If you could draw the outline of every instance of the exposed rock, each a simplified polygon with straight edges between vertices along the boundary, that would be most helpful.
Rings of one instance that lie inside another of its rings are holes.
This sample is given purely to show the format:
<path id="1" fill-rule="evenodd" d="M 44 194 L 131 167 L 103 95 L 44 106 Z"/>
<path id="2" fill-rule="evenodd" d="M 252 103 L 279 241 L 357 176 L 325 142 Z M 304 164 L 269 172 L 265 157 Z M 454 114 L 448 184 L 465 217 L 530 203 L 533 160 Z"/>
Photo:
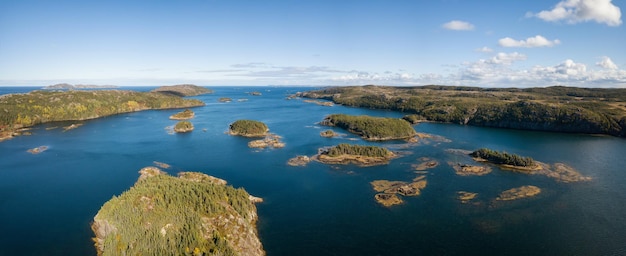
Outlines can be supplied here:
<path id="1" fill-rule="evenodd" d="M 306 166 L 311 160 L 308 156 L 300 155 L 293 158 L 289 159 L 287 164 L 291 166 Z"/>
<path id="2" fill-rule="evenodd" d="M 264 201 L 263 198 L 257 197 L 250 195 L 249 194 L 248 199 L 253 203 L 262 203 Z"/>
<path id="3" fill-rule="evenodd" d="M 535 186 L 529 185 L 528 186 L 524 186 L 507 190 L 502 192 L 496 199 L 496 200 L 501 201 L 506 201 L 513 200 L 535 196 L 541 192 L 541 189 Z"/>
<path id="4" fill-rule="evenodd" d="M 318 104 L 316 105 L 325 106 L 331 107 L 335 105 L 333 104 L 335 103 L 328 101 L 312 100 L 304 100 L 304 102 Z"/>
<path id="5" fill-rule="evenodd" d="M 226 185 L 228 181 L 219 178 L 202 173 L 196 172 L 180 172 L 179 174 L 178 172 L 178 177 L 182 179 L 197 182 L 207 182 L 212 184 L 221 185 Z"/>
<path id="6" fill-rule="evenodd" d="M 138 181 L 141 181 L 148 178 L 163 174 L 167 174 L 158 168 L 154 167 L 144 167 L 139 171 L 140 175 Z"/>
<path id="7" fill-rule="evenodd" d="M 268 134 L 264 139 L 258 140 L 254 140 L 249 142 L 248 145 L 250 148 L 268 148 L 266 147 L 275 148 L 281 148 L 285 146 L 285 143 L 280 140 L 281 138 L 280 136 L 273 134 Z"/>
<path id="8" fill-rule="evenodd" d="M 47 150 L 48 148 L 48 146 L 41 146 L 27 150 L 27 152 L 31 153 L 32 154 L 38 154 Z"/>
<path id="9" fill-rule="evenodd" d="M 405 196 L 416 196 L 420 195 L 422 189 L 426 188 L 427 182 L 424 175 L 415 179 L 411 183 L 400 181 L 376 180 L 370 183 L 375 191 L 379 192 L 383 192 L 376 195 L 375 197 L 376 201 L 388 207 L 393 205 L 402 203 L 403 201 L 395 194 L 399 194 Z"/>
<path id="10" fill-rule="evenodd" d="M 324 137 L 329 138 L 337 136 L 337 134 L 332 130 L 327 130 L 320 132 L 320 136 Z"/>
<path id="11" fill-rule="evenodd" d="M 228 103 L 226 102 L 230 102 L 233 100 L 230 98 L 226 97 L 222 97 L 218 99 L 219 102 Z"/>
<path id="12" fill-rule="evenodd" d="M 168 169 L 172 167 L 169 164 L 156 161 L 153 161 L 153 164 L 159 167 L 164 169 Z"/>
<path id="13" fill-rule="evenodd" d="M 64 127 L 63 126 L 64 132 L 70 130 L 75 129 L 83 125 L 82 123 L 77 123 L 79 124 L 74 124 Z"/>
<path id="14" fill-rule="evenodd" d="M 467 203 L 475 198 L 478 194 L 479 193 L 475 193 L 463 191 L 458 191 L 457 193 L 458 197 L 457 198 L 463 203 Z"/>
<path id="15" fill-rule="evenodd" d="M 451 165 L 454 169 L 455 170 L 457 175 L 464 176 L 480 176 L 485 175 L 491 172 L 492 170 L 490 167 L 486 166 L 476 166 L 458 163 L 454 163 L 450 162 L 449 165 Z"/>
<path id="16" fill-rule="evenodd" d="M 419 164 L 412 165 L 412 168 L 417 171 L 422 171 L 433 168 L 437 167 L 439 165 L 438 161 L 425 157 L 421 157 L 423 158 L 418 159 L 422 162 Z"/>
<path id="17" fill-rule="evenodd" d="M 386 207 L 389 207 L 395 205 L 402 204 L 403 202 L 396 194 L 380 193 L 375 195 L 375 200 L 379 203 Z"/>

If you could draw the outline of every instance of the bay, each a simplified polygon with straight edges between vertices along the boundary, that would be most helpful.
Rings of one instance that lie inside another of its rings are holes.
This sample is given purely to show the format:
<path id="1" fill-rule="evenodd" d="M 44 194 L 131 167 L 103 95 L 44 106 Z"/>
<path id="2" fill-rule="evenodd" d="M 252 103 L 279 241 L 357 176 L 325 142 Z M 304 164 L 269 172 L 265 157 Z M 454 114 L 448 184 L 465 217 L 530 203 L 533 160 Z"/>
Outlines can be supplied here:
<path id="1" fill-rule="evenodd" d="M 138 170 L 156 161 L 173 165 L 167 172 L 198 171 L 225 179 L 234 187 L 244 187 L 250 194 L 264 198 L 265 202 L 257 205 L 259 216 L 259 236 L 268 255 L 619 255 L 626 254 L 626 157 L 626 140 L 614 137 L 536 132 L 463 126 L 451 124 L 425 123 L 414 126 L 417 131 L 446 137 L 449 141 L 425 140 L 412 146 L 402 141 L 367 142 L 340 129 L 331 128 L 345 137 L 323 138 L 318 133 L 328 128 L 316 124 L 329 114 L 338 113 L 392 117 L 401 117 L 403 113 L 337 106 L 327 107 L 286 98 L 289 94 L 314 88 L 292 87 L 210 87 L 216 93 L 194 97 L 208 103 L 203 107 L 195 108 L 194 131 L 188 134 L 170 134 L 166 128 L 177 123 L 167 117 L 181 110 L 155 110 L 124 114 L 82 122 L 83 126 L 65 132 L 61 127 L 77 122 L 52 123 L 36 126 L 30 136 L 21 136 L 0 143 L 0 255 L 95 255 L 91 237 L 90 223 L 102 204 L 131 187 L 138 177 Z M 447 162 L 468 161 L 466 156 L 449 153 L 447 149 L 475 150 L 484 147 L 531 157 L 539 161 L 550 163 L 561 162 L 573 167 L 593 180 L 579 183 L 561 183 L 544 176 L 508 172 L 495 167 L 492 173 L 478 177 L 457 176 Z M 320 147 L 351 143 L 384 146 L 404 153 L 386 166 L 360 167 L 349 165 L 331 166 L 313 162 L 304 168 L 286 165 L 288 159 L 297 155 L 314 155 Z M 404 204 L 387 208 L 376 203 L 370 182 L 379 179 L 409 181 L 417 176 L 412 167 L 422 156 L 439 160 L 439 165 L 425 173 L 428 184 L 419 197 L 403 197 Z M 265 122 L 273 133 L 282 136 L 286 146 L 280 149 L 260 150 L 247 148 L 248 139 L 225 134 L 229 124 L 238 119 L 251 119 Z M 506 203 L 492 201 L 502 191 L 523 185 L 535 185 L 543 190 L 537 197 Z M 463 204 L 455 197 L 460 190 L 479 193 L 476 203 Z M 1 87 L 0 93 L 26 92 L 35 88 Z M 49 146 L 48 150 L 35 155 L 26 151 L 42 145 Z M 219 103 L 221 97 L 233 98 L 231 103 Z M 147 91 L 151 87 L 130 87 L 134 90 Z M 250 96 L 251 91 L 260 91 L 262 96 Z"/>

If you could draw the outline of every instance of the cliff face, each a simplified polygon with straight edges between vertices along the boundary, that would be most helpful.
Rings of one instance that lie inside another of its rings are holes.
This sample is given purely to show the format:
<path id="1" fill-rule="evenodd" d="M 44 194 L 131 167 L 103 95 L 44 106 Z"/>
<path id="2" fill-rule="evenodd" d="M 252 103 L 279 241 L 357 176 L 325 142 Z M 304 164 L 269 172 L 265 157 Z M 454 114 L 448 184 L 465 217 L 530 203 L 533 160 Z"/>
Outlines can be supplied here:
<path id="1" fill-rule="evenodd" d="M 140 171 L 141 177 L 131 189 L 105 203 L 94 218 L 92 229 L 95 235 L 94 242 L 99 255 L 265 255 L 256 230 L 257 215 L 255 206 L 251 203 L 249 194 L 242 189 L 238 189 L 225 185 L 225 181 L 200 173 L 181 173 L 178 178 L 172 177 L 154 167 L 146 167 Z"/>

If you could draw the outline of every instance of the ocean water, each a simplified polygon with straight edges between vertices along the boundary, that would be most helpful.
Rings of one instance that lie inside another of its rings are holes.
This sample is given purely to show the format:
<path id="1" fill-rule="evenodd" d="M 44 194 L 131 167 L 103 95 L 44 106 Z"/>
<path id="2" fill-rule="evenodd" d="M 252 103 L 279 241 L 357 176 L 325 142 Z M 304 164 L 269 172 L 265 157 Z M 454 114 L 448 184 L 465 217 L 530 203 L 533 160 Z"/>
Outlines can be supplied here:
<path id="1" fill-rule="evenodd" d="M 211 87 L 216 93 L 194 97 L 208 103 L 203 107 L 195 108 L 194 131 L 188 134 L 169 134 L 166 127 L 176 124 L 167 117 L 181 110 L 154 110 L 119 115 L 82 122 L 83 126 L 64 132 L 61 127 L 77 122 L 50 123 L 34 127 L 33 135 L 17 137 L 0 144 L 0 255 L 95 255 L 90 224 L 102 204 L 131 187 L 137 179 L 139 168 L 154 165 L 154 161 L 170 164 L 172 168 L 164 170 L 174 175 L 181 171 L 197 171 L 225 179 L 234 187 L 244 187 L 250 194 L 264 198 L 265 202 L 257 205 L 259 237 L 269 255 L 626 255 L 626 140 L 616 137 L 550 133 L 473 127 L 450 124 L 423 123 L 415 126 L 416 131 L 442 136 L 448 140 L 424 140 L 416 144 L 408 144 L 402 141 L 382 142 L 366 142 L 337 128 L 331 129 L 347 135 L 336 138 L 321 138 L 319 132 L 328 128 L 317 125 L 327 114 L 339 113 L 393 117 L 401 117 L 402 113 L 339 106 L 327 107 L 286 98 L 289 94 L 314 88 L 290 87 Z M 467 156 L 450 153 L 446 149 L 473 150 L 484 147 L 532 157 L 546 163 L 564 163 L 591 177 L 591 182 L 561 183 L 547 177 L 503 171 L 494 166 L 490 174 L 483 176 L 457 176 L 448 162 L 472 162 Z M 287 160 L 297 155 L 314 155 L 320 147 L 351 143 L 382 146 L 401 152 L 401 157 L 384 166 L 364 167 L 349 165 L 331 166 L 315 162 L 303 167 L 287 166 Z M 418 197 L 403 197 L 404 204 L 387 208 L 376 203 L 370 182 L 379 179 L 409 181 L 417 176 L 412 167 L 422 156 L 439 160 L 439 165 L 425 173 L 428 184 Z M 229 124 L 238 119 L 253 119 L 267 123 L 271 132 L 283 137 L 285 148 L 260 150 L 247 148 L 248 139 L 225 134 Z M 543 191 L 536 197 L 509 202 L 494 202 L 501 191 L 524 185 L 539 186 Z M 463 204 L 456 199 L 457 191 L 468 191 L 480 193 L 473 203 Z M 0 93 L 25 92 L 34 88 L 0 87 Z M 28 149 L 44 145 L 50 149 L 34 156 Z M 234 102 L 218 103 L 219 97 L 230 97 Z M 263 96 L 250 96 L 250 91 L 260 91 Z M 145 91 L 150 88 L 140 87 L 133 89 Z"/>

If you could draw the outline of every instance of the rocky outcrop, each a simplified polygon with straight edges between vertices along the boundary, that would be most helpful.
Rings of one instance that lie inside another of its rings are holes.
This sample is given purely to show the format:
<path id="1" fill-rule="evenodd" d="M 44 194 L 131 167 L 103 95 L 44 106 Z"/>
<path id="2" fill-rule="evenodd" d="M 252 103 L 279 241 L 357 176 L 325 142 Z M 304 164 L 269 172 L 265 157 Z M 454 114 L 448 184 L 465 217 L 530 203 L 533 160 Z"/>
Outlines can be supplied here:
<path id="1" fill-rule="evenodd" d="M 408 196 L 417 196 L 421 194 L 421 190 L 425 188 L 428 182 L 425 180 L 425 176 L 420 176 L 413 180 L 413 182 L 396 181 L 380 180 L 376 180 L 371 182 L 372 188 L 377 192 L 382 192 L 375 195 L 375 200 L 382 205 L 387 207 L 403 203 L 402 199 L 397 195 Z"/>
<path id="2" fill-rule="evenodd" d="M 516 188 L 513 188 L 502 192 L 496 199 L 498 201 L 507 201 L 536 196 L 540 193 L 541 193 L 541 189 L 535 186 L 529 185 L 528 186 L 524 186 Z"/>
<path id="3" fill-rule="evenodd" d="M 487 166 L 477 166 L 458 163 L 454 163 L 450 162 L 449 165 L 452 166 L 455 171 L 457 175 L 464 176 L 480 176 L 485 175 L 491 172 L 492 170 L 493 169 Z"/>
<path id="4" fill-rule="evenodd" d="M 195 114 L 192 110 L 188 109 L 185 110 L 180 112 L 179 112 L 169 117 L 170 119 L 175 120 L 186 120 L 194 118 Z"/>
<path id="5" fill-rule="evenodd" d="M 312 160 L 307 156 L 297 156 L 288 160 L 287 164 L 291 166 L 305 166 Z"/>
<path id="6" fill-rule="evenodd" d="M 248 145 L 250 148 L 283 148 L 285 145 L 285 143 L 281 141 L 281 137 L 277 135 L 273 134 L 268 134 L 264 139 L 258 140 L 254 140 L 249 142 Z"/>

